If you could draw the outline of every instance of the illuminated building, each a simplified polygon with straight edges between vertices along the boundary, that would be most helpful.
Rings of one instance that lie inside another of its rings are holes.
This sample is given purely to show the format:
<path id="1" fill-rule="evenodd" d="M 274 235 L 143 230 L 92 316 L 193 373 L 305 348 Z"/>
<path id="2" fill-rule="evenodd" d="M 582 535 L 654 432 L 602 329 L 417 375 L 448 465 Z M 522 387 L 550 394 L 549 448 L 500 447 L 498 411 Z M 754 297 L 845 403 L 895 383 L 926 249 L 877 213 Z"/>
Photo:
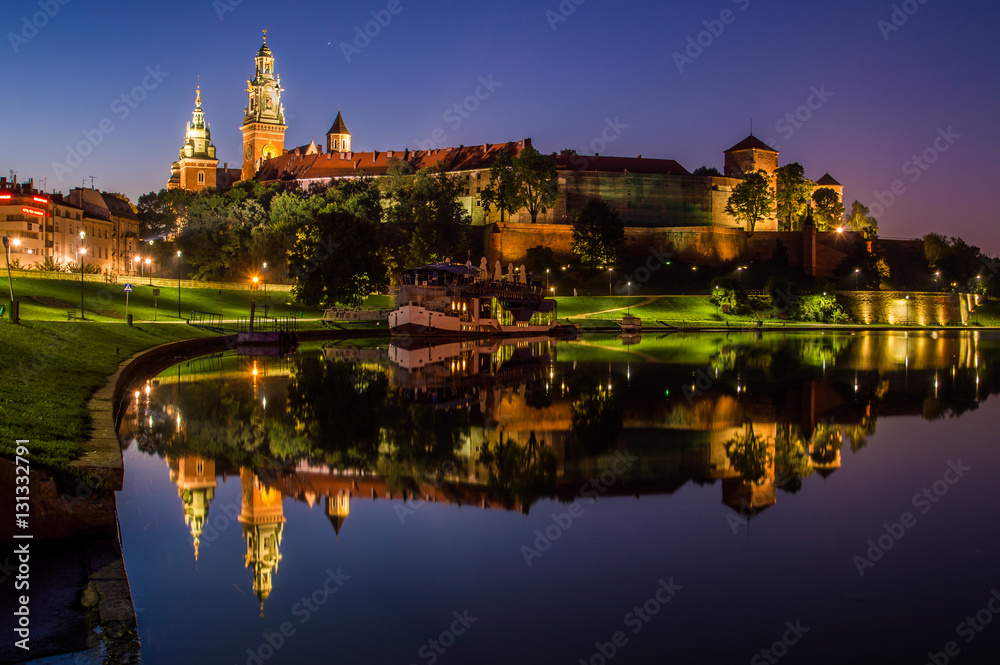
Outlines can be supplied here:
<path id="1" fill-rule="evenodd" d="M 274 58 L 266 42 L 266 30 L 264 30 L 264 41 L 255 58 L 255 69 L 254 78 L 247 81 L 248 104 L 245 108 L 242 128 L 244 152 L 243 156 L 242 179 L 247 180 L 255 176 L 262 162 L 284 154 L 284 135 L 287 128 L 284 121 L 284 112 L 280 99 L 282 90 L 279 77 L 274 70 Z"/>
<path id="2" fill-rule="evenodd" d="M 243 526 L 243 533 L 246 544 L 245 566 L 253 572 L 252 588 L 262 605 L 271 592 L 273 583 L 272 577 L 281 558 L 280 548 L 284 519 L 281 491 L 266 487 L 252 470 L 244 468 L 240 470 L 242 490 L 242 504 L 239 519 Z"/>
<path id="3" fill-rule="evenodd" d="M 216 481 L 215 460 L 192 456 L 176 459 L 166 458 L 170 469 L 170 480 L 178 487 L 178 494 L 183 503 L 185 524 L 189 527 L 193 539 L 194 559 L 198 559 L 201 534 L 209 513 L 209 507 L 215 495 Z"/>
<path id="4" fill-rule="evenodd" d="M 179 153 L 180 159 L 171 165 L 171 176 L 166 189 L 175 189 L 179 188 L 194 191 L 216 187 L 218 179 L 218 160 L 216 156 L 216 149 L 211 140 L 211 126 L 206 122 L 201 100 L 200 85 L 196 91 L 195 109 L 192 114 L 192 120 L 186 125 L 185 142 Z"/>

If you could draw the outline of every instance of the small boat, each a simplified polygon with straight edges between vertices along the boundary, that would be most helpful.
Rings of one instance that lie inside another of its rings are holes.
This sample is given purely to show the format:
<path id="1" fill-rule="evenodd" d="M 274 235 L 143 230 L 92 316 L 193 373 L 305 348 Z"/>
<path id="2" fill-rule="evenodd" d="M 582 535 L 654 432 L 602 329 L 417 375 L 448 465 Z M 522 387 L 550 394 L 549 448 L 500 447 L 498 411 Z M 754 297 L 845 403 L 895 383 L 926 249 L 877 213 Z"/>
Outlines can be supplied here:
<path id="1" fill-rule="evenodd" d="M 431 264 L 410 269 L 402 273 L 394 310 L 389 315 L 390 331 L 395 335 L 482 336 L 501 336 L 550 334 L 557 326 L 556 300 L 545 298 L 545 282 L 528 277 L 523 264 L 517 275 L 511 263 L 505 276 L 498 260 L 492 272 L 488 270 L 485 257 L 479 267 L 448 262 Z"/>
<path id="2" fill-rule="evenodd" d="M 641 321 L 640 317 L 629 315 L 625 315 L 619 323 L 619 325 L 623 334 L 633 334 L 640 333 L 642 329 Z"/>

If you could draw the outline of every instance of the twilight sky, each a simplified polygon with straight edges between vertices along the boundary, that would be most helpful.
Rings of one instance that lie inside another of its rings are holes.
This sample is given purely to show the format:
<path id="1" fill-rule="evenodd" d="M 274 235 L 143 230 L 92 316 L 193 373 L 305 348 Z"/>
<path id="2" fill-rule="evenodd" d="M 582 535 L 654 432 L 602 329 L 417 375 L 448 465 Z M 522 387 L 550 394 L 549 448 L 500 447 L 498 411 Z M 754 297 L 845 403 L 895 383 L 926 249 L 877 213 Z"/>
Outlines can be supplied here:
<path id="1" fill-rule="evenodd" d="M 0 64 L 7 78 L 0 136 L 0 169 L 61 192 L 85 182 L 132 197 L 164 187 L 180 148 L 200 75 L 204 108 L 221 161 L 239 166 L 245 87 L 265 27 L 284 89 L 288 147 L 322 141 L 340 106 L 357 151 L 500 142 L 530 137 L 543 153 L 570 147 L 582 152 L 675 159 L 690 171 L 704 164 L 723 169 L 723 151 L 747 136 L 752 118 L 755 135 L 781 151 L 779 164 L 799 161 L 813 180 L 828 172 L 845 185 L 845 203 L 858 199 L 873 207 L 885 237 L 915 237 L 931 231 L 960 236 L 993 254 L 1000 253 L 1000 229 L 996 224 L 996 156 L 999 145 L 1000 5 L 986 0 L 813 0 L 715 0 L 696 2 L 616 0 L 344 0 L 336 3 L 301 0 L 175 0 L 171 2 L 92 0 L 3 0 Z M 357 38 L 365 28 L 376 37 Z"/>

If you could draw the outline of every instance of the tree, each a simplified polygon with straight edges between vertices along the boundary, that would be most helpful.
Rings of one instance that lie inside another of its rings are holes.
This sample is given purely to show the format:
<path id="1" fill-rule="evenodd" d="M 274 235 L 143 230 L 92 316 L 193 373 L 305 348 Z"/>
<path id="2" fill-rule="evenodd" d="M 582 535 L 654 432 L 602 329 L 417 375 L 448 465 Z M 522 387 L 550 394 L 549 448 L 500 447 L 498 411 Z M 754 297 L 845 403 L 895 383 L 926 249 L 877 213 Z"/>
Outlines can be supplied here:
<path id="1" fill-rule="evenodd" d="M 779 220 L 784 220 L 782 230 L 791 231 L 794 226 L 793 220 L 797 220 L 804 212 L 808 200 L 814 186 L 813 182 L 804 177 L 804 168 L 799 164 L 794 162 L 776 169 L 776 214 Z"/>
<path id="2" fill-rule="evenodd" d="M 721 177 L 721 174 L 716 167 L 701 166 L 696 169 L 692 174 L 698 176 L 717 176 Z"/>
<path id="3" fill-rule="evenodd" d="M 504 223 L 504 212 L 512 214 L 523 208 L 527 209 L 533 223 L 537 222 L 537 216 L 542 208 L 554 205 L 558 199 L 558 180 L 554 158 L 549 155 L 543 155 L 532 147 L 527 147 L 516 156 L 508 151 L 501 151 L 490 170 L 490 182 L 482 191 L 480 198 L 485 211 L 499 210 L 501 214 L 501 223 Z"/>
<path id="4" fill-rule="evenodd" d="M 422 169 L 406 183 L 394 188 L 387 216 L 388 222 L 382 234 L 392 267 L 419 265 L 448 258 L 465 258 L 470 248 L 471 219 L 459 199 L 464 186 L 445 172 Z"/>
<path id="5" fill-rule="evenodd" d="M 592 266 L 616 265 L 620 260 L 624 252 L 624 225 L 616 211 L 612 210 L 606 202 L 591 198 L 576 215 L 572 227 L 572 250 Z"/>
<path id="6" fill-rule="evenodd" d="M 770 216 L 774 199 L 770 186 L 768 174 L 761 169 L 756 172 L 747 174 L 742 182 L 734 187 L 725 208 L 725 212 L 731 216 L 739 223 L 745 224 L 748 235 L 753 233 L 757 224 Z"/>
<path id="7" fill-rule="evenodd" d="M 179 189 L 170 190 L 162 189 L 156 193 L 150 192 L 139 197 L 136 208 L 137 215 L 142 223 L 141 238 L 146 239 L 167 237 L 177 232 L 182 228 L 187 212 L 187 207 L 196 195 L 185 190 Z"/>
<path id="8" fill-rule="evenodd" d="M 494 210 L 499 210 L 501 217 L 501 225 L 504 221 L 504 213 L 513 214 L 521 207 L 513 155 L 505 150 L 500 152 L 490 169 L 490 183 L 483 188 L 480 197 L 483 208 L 488 213 Z"/>
<path id="9" fill-rule="evenodd" d="M 866 240 L 875 240 L 878 236 L 878 222 L 875 218 L 871 217 L 869 208 L 855 200 L 852 205 L 851 213 L 846 217 L 845 224 L 849 230 L 861 233 Z"/>
<path id="10" fill-rule="evenodd" d="M 295 243 L 288 257 L 290 274 L 294 281 L 292 293 L 294 299 L 309 306 L 330 306 L 339 303 L 358 308 L 367 296 L 388 287 L 386 267 L 380 253 L 376 226 L 347 211 L 336 210 L 319 213 L 314 222 L 300 229 L 297 234 Z"/>
<path id="11" fill-rule="evenodd" d="M 814 216 L 817 222 L 817 231 L 831 231 L 841 227 L 843 222 L 844 208 L 836 192 L 832 189 L 823 187 L 815 191 L 812 196 L 814 204 Z"/>
<path id="12" fill-rule="evenodd" d="M 532 147 L 526 147 L 514 160 L 515 173 L 519 182 L 520 205 L 528 210 L 532 223 L 536 223 L 539 212 L 544 208 L 550 207 L 558 201 L 558 180 L 554 158 L 549 155 L 543 155 Z"/>

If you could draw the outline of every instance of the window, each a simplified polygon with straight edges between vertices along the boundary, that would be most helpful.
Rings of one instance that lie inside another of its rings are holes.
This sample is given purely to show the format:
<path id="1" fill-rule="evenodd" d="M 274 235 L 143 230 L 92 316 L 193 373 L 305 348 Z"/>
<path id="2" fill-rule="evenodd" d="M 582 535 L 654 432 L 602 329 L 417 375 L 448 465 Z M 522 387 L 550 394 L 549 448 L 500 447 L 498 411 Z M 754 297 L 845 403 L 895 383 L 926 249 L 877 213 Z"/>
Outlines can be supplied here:
<path id="1" fill-rule="evenodd" d="M 204 172 L 200 171 L 199 171 L 197 176 L 198 184 L 204 184 L 205 182 L 205 176 Z"/>

